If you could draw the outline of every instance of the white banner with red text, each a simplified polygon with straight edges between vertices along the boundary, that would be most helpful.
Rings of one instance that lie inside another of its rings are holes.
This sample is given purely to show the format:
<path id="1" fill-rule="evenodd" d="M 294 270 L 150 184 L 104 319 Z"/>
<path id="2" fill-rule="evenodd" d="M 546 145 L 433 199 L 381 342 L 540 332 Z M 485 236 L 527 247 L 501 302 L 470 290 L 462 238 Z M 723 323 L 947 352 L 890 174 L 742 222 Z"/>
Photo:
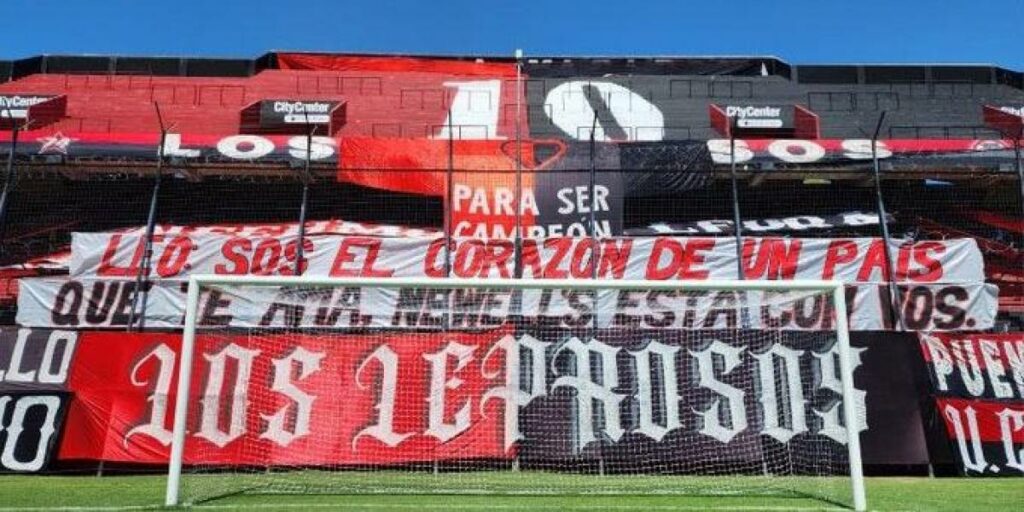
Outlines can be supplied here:
<path id="1" fill-rule="evenodd" d="M 834 279 L 846 282 L 875 283 L 891 281 L 922 284 L 943 283 L 980 283 L 985 280 L 983 256 L 973 238 L 908 242 L 893 240 L 888 250 L 893 261 L 894 280 L 888 275 L 883 240 L 876 238 L 745 238 L 743 245 L 744 279 Z M 660 237 L 656 238 L 555 238 L 522 240 L 521 262 L 523 278 L 542 278 L 683 280 L 734 279 L 738 276 L 735 240 L 730 237 Z M 451 239 L 449 252 L 442 237 L 391 238 L 310 234 L 304 240 L 303 275 L 342 277 L 445 277 L 447 251 L 452 278 L 514 277 L 516 248 L 513 240 Z M 190 274 L 247 275 L 295 275 L 298 239 L 293 233 L 247 232 L 236 234 L 208 231 L 175 231 L 155 234 L 150 279 L 184 278 Z M 145 249 L 144 235 L 137 233 L 73 233 L 70 275 L 74 277 L 135 278 Z"/>

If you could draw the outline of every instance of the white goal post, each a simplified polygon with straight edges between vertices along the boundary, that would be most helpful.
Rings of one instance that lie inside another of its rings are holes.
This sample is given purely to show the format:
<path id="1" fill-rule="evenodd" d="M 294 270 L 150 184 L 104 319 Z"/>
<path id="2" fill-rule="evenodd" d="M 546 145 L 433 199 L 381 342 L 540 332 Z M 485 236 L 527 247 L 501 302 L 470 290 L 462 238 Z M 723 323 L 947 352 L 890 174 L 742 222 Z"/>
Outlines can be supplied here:
<path id="1" fill-rule="evenodd" d="M 863 412 L 852 398 L 857 394 L 853 381 L 854 356 L 850 346 L 845 290 L 842 282 L 819 280 L 759 281 L 712 280 L 706 281 L 650 281 L 636 280 L 582 281 L 558 279 L 544 280 L 500 279 L 414 278 L 336 278 L 314 277 L 193 275 L 189 280 L 179 361 L 172 439 L 165 502 L 168 507 L 182 504 L 182 484 L 183 468 L 186 464 L 186 446 L 191 400 L 182 398 L 193 396 L 195 391 L 190 388 L 194 380 L 193 369 L 196 356 L 197 331 L 208 329 L 199 322 L 202 291 L 210 288 L 267 289 L 295 288 L 302 289 L 371 289 L 390 290 L 419 289 L 439 290 L 498 289 L 519 292 L 554 289 L 593 294 L 596 305 L 599 292 L 634 290 L 671 293 L 732 292 L 739 294 L 808 292 L 830 299 L 834 313 L 830 327 L 834 335 L 834 347 L 841 384 L 841 406 L 827 412 L 845 417 L 844 442 L 848 466 L 849 486 L 848 503 L 842 503 L 855 510 L 866 510 L 866 503 L 858 424 Z M 756 328 L 750 328 L 744 311 L 743 324 L 745 330 L 759 332 Z M 824 416 L 823 412 L 808 410 L 807 417 Z M 326 336 L 322 333 L 302 334 L 307 339 Z M 358 472 L 357 464 L 340 468 Z M 763 463 L 765 477 L 769 476 L 769 464 Z M 440 365 L 447 369 L 448 354 Z M 435 462 L 433 473 L 437 476 L 439 470 Z M 264 473 L 274 473 L 269 464 Z M 719 467 L 711 474 L 723 474 Z M 770 354 L 768 365 L 775 364 Z M 747 298 L 743 298 L 743 307 L 745 312 Z M 605 475 L 603 461 L 600 474 Z M 518 460 L 513 469 L 519 471 Z"/>

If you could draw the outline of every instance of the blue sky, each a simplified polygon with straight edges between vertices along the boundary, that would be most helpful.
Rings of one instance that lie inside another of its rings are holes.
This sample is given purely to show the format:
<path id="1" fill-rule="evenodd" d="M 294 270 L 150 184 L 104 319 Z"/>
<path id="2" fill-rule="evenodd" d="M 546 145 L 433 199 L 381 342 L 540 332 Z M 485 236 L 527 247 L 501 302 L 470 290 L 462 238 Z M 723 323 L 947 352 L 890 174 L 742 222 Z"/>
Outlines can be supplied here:
<path id="1" fill-rule="evenodd" d="M 475 53 L 510 55 L 517 46 L 529 54 L 606 55 L 776 55 L 792 63 L 870 62 L 875 63 L 953 62 L 992 63 L 1019 70 L 1024 69 L 1024 55 L 1021 51 L 1024 1 L 827 0 L 778 2 L 769 0 L 617 1 L 387 0 L 339 1 L 315 0 L 3 0 L 4 22 L 0 31 L 0 58 L 8 59 L 40 54 L 94 54 L 252 57 L 274 49 L 458 54 Z"/>

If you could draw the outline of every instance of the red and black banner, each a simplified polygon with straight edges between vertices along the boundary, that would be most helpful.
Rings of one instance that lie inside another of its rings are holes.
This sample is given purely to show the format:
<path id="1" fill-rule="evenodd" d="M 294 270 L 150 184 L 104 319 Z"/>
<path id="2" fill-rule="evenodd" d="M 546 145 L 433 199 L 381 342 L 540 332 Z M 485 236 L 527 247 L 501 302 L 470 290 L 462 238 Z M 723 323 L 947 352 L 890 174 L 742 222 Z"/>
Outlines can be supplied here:
<path id="1" fill-rule="evenodd" d="M 0 329 L 0 472 L 36 472 L 47 469 L 56 454 L 64 427 L 67 410 L 73 396 L 69 391 L 68 380 L 73 365 L 80 334 L 74 331 L 54 330 Z"/>
<path id="2" fill-rule="evenodd" d="M 545 464 L 600 459 L 611 465 L 636 470 L 652 465 L 701 471 L 701 460 L 729 460 L 761 469 L 760 453 L 804 449 L 812 442 L 820 455 L 840 469 L 846 456 L 836 351 L 829 337 L 813 332 L 779 332 L 767 337 L 751 331 L 721 331 L 626 327 L 593 330 L 587 327 L 556 328 L 527 324 L 516 327 L 500 323 L 457 332 L 426 331 L 306 334 L 267 330 L 265 335 L 206 330 L 198 336 L 192 376 L 186 462 L 199 464 L 350 465 L 509 459 Z M 0 451 L 6 471 L 38 471 L 81 460 L 152 464 L 166 463 L 170 447 L 181 335 L 172 333 L 79 332 L 39 329 L 0 329 Z M 858 409 L 867 410 L 862 439 L 867 463 L 921 464 L 927 461 L 916 398 L 906 370 L 914 346 L 875 334 L 872 340 L 854 340 Z M 663 397 L 675 391 L 681 401 L 667 406 Z M 592 414 L 576 413 L 586 405 Z"/>
<path id="3" fill-rule="evenodd" d="M 960 463 L 964 474 L 972 476 L 1024 476 L 1024 403 L 965 399 L 942 398 L 935 400 L 939 413 L 945 423 L 947 435 L 954 447 L 954 452 Z"/>
<path id="4" fill-rule="evenodd" d="M 922 352 L 927 363 L 939 414 L 946 425 L 946 433 L 964 473 L 968 475 L 993 476 L 1024 475 L 1024 334 L 990 334 L 920 333 L 919 337 Z"/>
<path id="5" fill-rule="evenodd" d="M 762 452 L 798 452 L 813 444 L 822 464 L 844 465 L 846 437 L 836 346 L 825 337 L 812 334 L 764 337 L 669 330 L 575 330 L 501 327 L 476 332 L 357 335 L 250 334 L 210 333 L 198 335 L 193 369 L 185 462 L 191 464 L 312 465 L 395 464 L 428 461 L 519 458 L 523 463 L 600 457 L 624 468 L 651 464 L 699 470 L 707 460 L 729 460 L 750 466 L 783 463 Z M 177 334 L 83 333 L 69 385 L 76 394 L 68 415 L 69 433 L 61 447 L 60 458 L 163 464 L 169 454 L 180 342 Z M 857 394 L 858 410 L 864 410 L 864 394 Z M 719 357 L 729 362 L 725 370 L 715 365 Z"/>

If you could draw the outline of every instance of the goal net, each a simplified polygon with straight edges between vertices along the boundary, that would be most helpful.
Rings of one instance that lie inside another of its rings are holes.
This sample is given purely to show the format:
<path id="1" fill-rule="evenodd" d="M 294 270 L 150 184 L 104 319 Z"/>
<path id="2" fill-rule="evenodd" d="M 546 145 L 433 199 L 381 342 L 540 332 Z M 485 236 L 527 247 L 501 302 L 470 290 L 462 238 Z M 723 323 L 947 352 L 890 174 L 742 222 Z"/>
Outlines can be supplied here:
<path id="1" fill-rule="evenodd" d="M 238 278 L 196 276 L 190 282 L 177 395 L 174 436 L 166 503 L 193 504 L 236 494 L 444 494 L 741 496 L 797 497 L 862 509 L 864 504 L 857 432 L 863 429 L 863 396 L 850 379 L 858 355 L 849 349 L 842 287 L 832 282 L 707 282 Z"/>

